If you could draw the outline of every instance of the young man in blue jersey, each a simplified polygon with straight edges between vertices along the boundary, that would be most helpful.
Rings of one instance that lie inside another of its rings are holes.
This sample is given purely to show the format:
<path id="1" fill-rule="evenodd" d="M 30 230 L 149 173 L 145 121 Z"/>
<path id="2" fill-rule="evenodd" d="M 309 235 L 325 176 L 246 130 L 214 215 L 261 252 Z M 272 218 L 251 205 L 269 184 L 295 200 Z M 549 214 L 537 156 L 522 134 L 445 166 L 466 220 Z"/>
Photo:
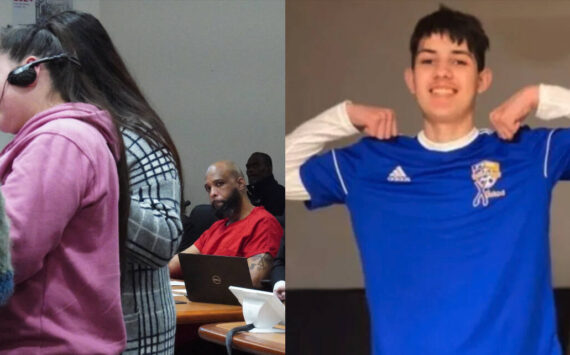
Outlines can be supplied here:
<path id="1" fill-rule="evenodd" d="M 423 130 L 415 137 L 398 136 L 394 112 L 388 109 L 343 102 L 301 125 L 286 137 L 286 195 L 288 199 L 305 201 L 311 209 L 338 203 L 345 204 L 349 210 L 362 261 L 371 321 L 372 350 L 374 354 L 494 354 L 549 355 L 562 354 L 557 337 L 551 280 L 548 234 L 551 191 L 558 180 L 570 178 L 570 130 L 520 128 L 523 118 L 536 107 L 538 117 L 550 118 L 570 115 L 570 91 L 559 87 L 543 85 L 524 88 L 490 114 L 497 132 L 479 131 L 474 125 L 475 98 L 489 87 L 493 77 L 484 60 L 490 42 L 476 17 L 443 7 L 418 21 L 410 42 L 412 65 L 405 73 L 406 85 L 415 97 L 423 116 Z M 351 146 L 318 154 L 326 143 L 360 132 L 369 135 Z"/>

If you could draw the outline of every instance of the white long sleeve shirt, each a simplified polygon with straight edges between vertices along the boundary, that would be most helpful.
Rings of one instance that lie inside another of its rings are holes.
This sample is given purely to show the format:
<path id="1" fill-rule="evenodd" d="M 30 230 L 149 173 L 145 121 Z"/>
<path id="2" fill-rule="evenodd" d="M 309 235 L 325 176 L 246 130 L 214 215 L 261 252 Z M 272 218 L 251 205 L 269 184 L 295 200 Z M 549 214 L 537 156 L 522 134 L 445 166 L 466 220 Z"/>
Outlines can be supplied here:
<path id="1" fill-rule="evenodd" d="M 327 143 L 359 133 L 358 129 L 352 124 L 346 110 L 347 100 L 336 105 L 302 124 L 285 137 L 285 151 L 286 199 L 291 200 L 309 201 L 310 197 L 303 184 L 300 177 L 300 166 L 312 156 L 320 152 Z M 570 118 L 570 90 L 559 86 L 540 84 L 539 89 L 539 102 L 536 112 L 537 117 L 544 120 L 566 117 Z M 419 142 L 428 149 L 444 151 L 456 149 L 467 145 L 477 137 L 478 130 L 474 129 L 468 135 L 453 142 L 443 143 L 431 142 L 421 131 L 418 135 Z"/>

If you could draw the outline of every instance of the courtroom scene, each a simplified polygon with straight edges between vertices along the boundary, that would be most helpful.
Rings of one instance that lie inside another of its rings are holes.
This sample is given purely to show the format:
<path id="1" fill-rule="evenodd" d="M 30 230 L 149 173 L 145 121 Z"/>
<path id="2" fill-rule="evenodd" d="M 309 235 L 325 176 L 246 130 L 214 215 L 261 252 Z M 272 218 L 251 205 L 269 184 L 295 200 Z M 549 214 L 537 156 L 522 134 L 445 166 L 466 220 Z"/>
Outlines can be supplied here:
<path id="1" fill-rule="evenodd" d="M 0 354 L 285 354 L 285 205 L 284 144 L 285 100 L 285 3 L 281 0 L 193 1 L 155 0 L 0 0 L 0 77 L 2 81 L 0 101 Z"/>
<path id="2" fill-rule="evenodd" d="M 332 1 L 286 1 L 286 118 L 285 157 L 288 265 L 287 272 L 287 351 L 293 354 L 483 355 L 492 354 L 549 355 L 569 354 L 570 318 L 570 183 L 570 44 L 570 2 L 464 0 Z"/>

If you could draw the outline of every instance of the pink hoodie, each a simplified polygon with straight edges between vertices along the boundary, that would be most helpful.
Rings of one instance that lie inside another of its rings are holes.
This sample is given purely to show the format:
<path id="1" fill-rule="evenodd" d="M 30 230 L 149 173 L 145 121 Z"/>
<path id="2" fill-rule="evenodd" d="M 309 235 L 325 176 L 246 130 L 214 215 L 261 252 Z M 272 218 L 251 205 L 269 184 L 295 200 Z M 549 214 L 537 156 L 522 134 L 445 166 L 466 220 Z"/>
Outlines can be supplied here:
<path id="1" fill-rule="evenodd" d="M 125 332 L 121 308 L 118 236 L 118 205 L 119 191 L 116 167 L 120 148 L 112 122 L 108 114 L 91 105 L 82 103 L 66 103 L 54 107 L 31 118 L 0 154 L 0 175 L 1 189 L 6 201 L 6 210 L 11 223 L 12 257 L 15 275 L 15 292 L 6 306 L 0 308 L 0 354 L 118 354 L 125 346 Z"/>

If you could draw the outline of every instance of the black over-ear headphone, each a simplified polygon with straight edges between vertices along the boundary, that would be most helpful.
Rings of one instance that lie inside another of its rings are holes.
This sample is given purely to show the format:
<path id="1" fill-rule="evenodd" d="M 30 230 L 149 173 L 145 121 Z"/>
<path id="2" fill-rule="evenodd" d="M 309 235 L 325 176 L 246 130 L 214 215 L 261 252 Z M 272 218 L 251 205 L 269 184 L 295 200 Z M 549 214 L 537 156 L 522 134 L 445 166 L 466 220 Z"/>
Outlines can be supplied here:
<path id="1" fill-rule="evenodd" d="M 31 85 L 36 79 L 36 72 L 33 68 L 38 65 L 49 61 L 53 61 L 61 59 L 65 59 L 79 66 L 80 66 L 80 62 L 77 58 L 64 53 L 58 55 L 42 58 L 24 65 L 16 68 L 9 73 L 7 78 L 7 82 L 13 85 L 23 87 Z"/>

